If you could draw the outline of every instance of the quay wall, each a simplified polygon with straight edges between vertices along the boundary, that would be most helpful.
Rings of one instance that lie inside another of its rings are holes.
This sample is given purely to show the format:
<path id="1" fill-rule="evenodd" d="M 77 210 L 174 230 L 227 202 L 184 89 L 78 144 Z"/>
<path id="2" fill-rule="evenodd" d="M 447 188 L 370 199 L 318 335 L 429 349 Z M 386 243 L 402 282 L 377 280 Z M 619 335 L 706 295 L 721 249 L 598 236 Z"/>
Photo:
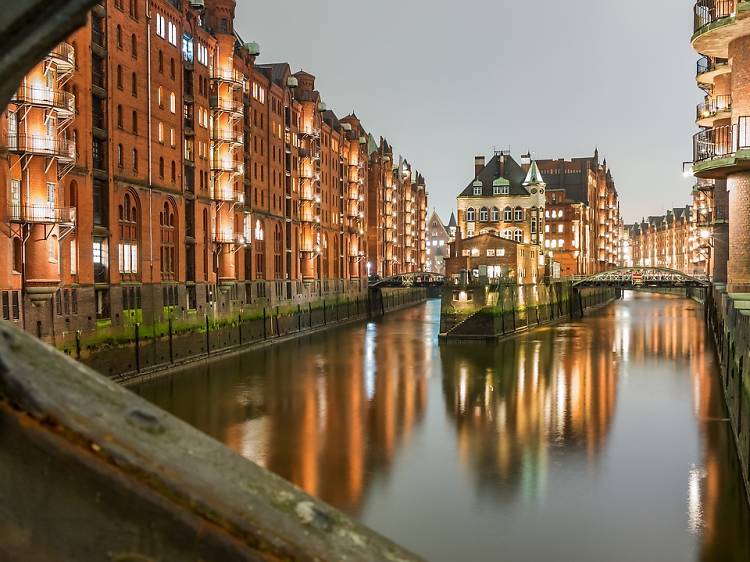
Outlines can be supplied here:
<path id="1" fill-rule="evenodd" d="M 582 317 L 586 310 L 609 303 L 621 295 L 620 290 L 607 288 L 574 288 L 570 282 L 532 285 L 496 284 L 448 285 L 444 287 L 442 297 L 440 339 L 445 342 L 472 341 L 495 341 L 499 338 L 555 321 L 573 320 Z"/>
<path id="2" fill-rule="evenodd" d="M 750 294 L 738 293 L 727 293 L 726 286 L 717 284 L 706 295 L 706 320 L 714 339 L 721 372 L 721 384 L 728 411 L 732 431 L 741 467 L 741 473 L 747 499 L 750 503 L 750 385 L 746 374 L 750 363 Z"/>
<path id="3" fill-rule="evenodd" d="M 284 307 L 279 306 L 240 311 L 236 315 L 213 318 L 207 314 L 184 319 L 172 319 L 156 324 L 143 324 L 136 322 L 115 332 L 104 332 L 68 340 L 60 347 L 63 352 L 99 372 L 121 383 L 139 382 L 160 376 L 177 367 L 255 346 L 276 343 L 305 334 L 350 322 L 381 316 L 389 312 L 426 301 L 428 290 L 420 288 L 382 288 L 351 297 L 338 297 Z"/>

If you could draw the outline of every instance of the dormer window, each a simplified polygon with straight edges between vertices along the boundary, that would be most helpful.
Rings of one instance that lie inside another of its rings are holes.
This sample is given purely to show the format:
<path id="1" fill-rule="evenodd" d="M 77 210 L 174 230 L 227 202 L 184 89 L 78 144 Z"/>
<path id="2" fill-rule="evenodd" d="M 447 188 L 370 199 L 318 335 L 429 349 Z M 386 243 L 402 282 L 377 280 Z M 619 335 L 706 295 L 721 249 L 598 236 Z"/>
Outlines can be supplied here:
<path id="1" fill-rule="evenodd" d="M 476 196 L 481 196 L 482 194 L 482 189 L 483 185 L 481 181 L 478 180 L 473 183 L 473 194 Z"/>
<path id="2" fill-rule="evenodd" d="M 509 195 L 509 181 L 504 178 L 500 177 L 495 179 L 493 183 L 493 195 Z"/>

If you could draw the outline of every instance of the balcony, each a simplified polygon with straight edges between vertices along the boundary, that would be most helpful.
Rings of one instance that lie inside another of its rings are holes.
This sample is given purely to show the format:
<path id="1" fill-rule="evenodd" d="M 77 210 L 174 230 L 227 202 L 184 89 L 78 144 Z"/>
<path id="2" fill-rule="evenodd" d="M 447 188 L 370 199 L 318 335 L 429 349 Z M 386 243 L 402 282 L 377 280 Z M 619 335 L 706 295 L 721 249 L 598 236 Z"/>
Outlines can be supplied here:
<path id="1" fill-rule="evenodd" d="M 215 69 L 214 75 L 210 79 L 217 82 L 226 83 L 232 85 L 241 87 L 244 81 L 244 76 L 240 73 L 232 69 Z"/>
<path id="2" fill-rule="evenodd" d="M 234 130 L 230 129 L 216 129 L 212 134 L 212 140 L 223 143 L 226 143 L 236 145 L 243 145 L 243 136 L 242 132 L 238 132 Z"/>
<path id="3" fill-rule="evenodd" d="M 248 244 L 248 243 L 244 236 L 240 234 L 236 234 L 229 232 L 217 232 L 214 236 L 214 242 L 221 245 L 230 245 L 243 246 Z"/>
<path id="4" fill-rule="evenodd" d="M 694 7 L 694 33 L 692 37 L 693 48 L 701 54 L 712 57 L 728 58 L 728 47 L 730 42 L 748 33 L 750 9 L 750 3 L 746 0 L 698 0 Z"/>
<path id="5" fill-rule="evenodd" d="M 708 96 L 705 101 L 697 106 L 696 113 L 696 122 L 699 127 L 711 127 L 716 120 L 731 118 L 732 100 L 731 95 L 722 95 L 718 96 Z"/>
<path id="6" fill-rule="evenodd" d="M 16 223 L 53 224 L 74 225 L 76 221 L 76 208 L 72 207 L 56 208 L 46 204 L 36 205 L 31 205 L 11 204 L 9 208 L 9 222 Z"/>
<path id="7" fill-rule="evenodd" d="M 34 155 L 56 158 L 60 160 L 74 162 L 76 157 L 75 144 L 70 140 L 63 138 L 58 138 L 36 135 L 17 134 L 19 135 L 8 135 L 8 147 L 10 151 L 21 154 Z"/>
<path id="8" fill-rule="evenodd" d="M 697 133 L 694 137 L 694 162 L 693 171 L 696 177 L 703 179 L 725 179 L 728 174 L 750 170 L 750 116 L 739 117 L 736 123 L 712 128 Z"/>
<path id="9" fill-rule="evenodd" d="M 231 188 L 221 190 L 216 190 L 213 195 L 214 200 L 231 202 L 243 205 L 245 201 L 245 196 L 243 191 L 238 191 Z"/>
<path id="10" fill-rule="evenodd" d="M 731 67 L 728 59 L 722 58 L 708 57 L 704 56 L 699 59 L 697 63 L 696 74 L 696 78 L 699 85 L 709 85 L 713 84 L 715 78 L 720 75 L 725 74 L 731 71 Z"/>
<path id="11" fill-rule="evenodd" d="M 75 53 L 73 47 L 67 43 L 61 43 L 54 47 L 45 58 L 45 60 L 56 64 L 59 69 L 73 70 L 75 66 Z"/>
<path id="12" fill-rule="evenodd" d="M 243 105 L 242 101 L 235 100 L 234 98 L 226 98 L 215 96 L 210 97 L 210 106 L 212 110 L 231 114 L 231 115 L 239 117 L 243 115 Z"/>
<path id="13" fill-rule="evenodd" d="M 17 90 L 12 99 L 13 102 L 20 105 L 25 104 L 40 107 L 53 109 L 63 116 L 73 116 L 75 109 L 75 97 L 71 93 L 44 87 L 40 87 L 22 86 Z"/>
<path id="14" fill-rule="evenodd" d="M 211 158 L 211 170 L 215 172 L 221 172 L 239 175 L 243 173 L 244 169 L 243 164 L 230 160 Z"/>

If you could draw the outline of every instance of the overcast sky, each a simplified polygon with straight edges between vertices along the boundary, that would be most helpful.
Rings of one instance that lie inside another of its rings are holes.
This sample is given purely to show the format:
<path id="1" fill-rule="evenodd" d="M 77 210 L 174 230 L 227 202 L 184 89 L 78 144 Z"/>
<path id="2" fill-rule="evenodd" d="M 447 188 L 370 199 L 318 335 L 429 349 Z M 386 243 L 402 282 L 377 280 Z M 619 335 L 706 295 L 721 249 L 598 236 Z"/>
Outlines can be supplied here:
<path id="1" fill-rule="evenodd" d="M 289 62 L 293 70 L 303 69 L 317 76 L 316 84 L 328 106 L 341 116 L 354 110 L 374 136 L 382 135 L 427 178 L 431 206 L 446 216 L 455 206 L 455 195 L 473 179 L 473 157 L 478 154 L 490 155 L 494 148 L 510 148 L 516 158 L 529 148 L 536 158 L 589 156 L 596 146 L 607 159 L 618 187 L 625 222 L 689 203 L 691 183 L 681 177 L 682 161 L 691 159 L 695 108 L 701 97 L 694 80 L 696 55 L 689 46 L 692 24 L 691 4 L 682 0 L 657 0 L 635 4 L 618 0 L 461 0 L 238 0 L 238 32 L 247 41 L 260 42 L 260 62 Z"/>

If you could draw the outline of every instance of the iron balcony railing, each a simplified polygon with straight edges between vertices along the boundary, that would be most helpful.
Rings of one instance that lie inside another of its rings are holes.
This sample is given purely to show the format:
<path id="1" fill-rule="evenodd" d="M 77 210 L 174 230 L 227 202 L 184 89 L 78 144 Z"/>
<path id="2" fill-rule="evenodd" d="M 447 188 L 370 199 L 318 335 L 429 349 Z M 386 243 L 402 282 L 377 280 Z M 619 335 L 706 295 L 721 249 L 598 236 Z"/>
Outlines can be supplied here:
<path id="1" fill-rule="evenodd" d="M 694 31 L 698 32 L 709 25 L 717 21 L 734 15 L 736 10 L 737 0 L 698 0 L 695 5 L 694 10 Z"/>
<path id="2" fill-rule="evenodd" d="M 694 162 L 700 162 L 732 155 L 741 149 L 750 149 L 750 116 L 744 116 L 739 118 L 736 123 L 707 129 L 698 133 L 694 137 Z"/>
<path id="3" fill-rule="evenodd" d="M 697 75 L 700 75 L 712 72 L 728 65 L 729 64 L 728 59 L 723 58 L 711 57 L 704 56 L 697 61 Z"/>
<path id="4" fill-rule="evenodd" d="M 73 113 L 75 109 L 75 98 L 72 93 L 45 87 L 25 86 L 21 86 L 14 95 L 12 101 L 21 104 L 27 104 L 45 107 L 50 107 L 64 112 Z"/>
<path id="5" fill-rule="evenodd" d="M 248 243 L 244 236 L 239 234 L 217 232 L 214 236 L 214 241 L 218 244 L 225 244 L 244 245 Z"/>
<path id="6" fill-rule="evenodd" d="M 213 199 L 220 201 L 237 202 L 235 203 L 244 204 L 245 200 L 245 195 L 243 191 L 235 190 L 231 188 L 224 190 L 216 190 L 213 195 Z"/>
<path id="7" fill-rule="evenodd" d="M 66 160 L 75 160 L 75 145 L 73 141 L 63 138 L 59 138 L 37 135 L 18 134 L 16 135 L 8 134 L 8 147 L 12 152 L 25 153 L 53 157 Z"/>
<path id="8" fill-rule="evenodd" d="M 232 160 L 228 160 L 220 158 L 211 158 L 211 170 L 217 172 L 224 172 L 238 174 L 242 174 L 244 169 L 242 164 Z"/>
<path id="9" fill-rule="evenodd" d="M 232 98 L 213 96 L 210 100 L 210 106 L 212 110 L 225 112 L 237 115 L 243 115 L 243 102 Z"/>
<path id="10" fill-rule="evenodd" d="M 9 218 L 11 222 L 15 222 L 49 224 L 75 224 L 76 220 L 76 208 L 72 207 L 57 208 L 44 204 L 31 205 L 15 204 L 9 205 Z"/>
<path id="11" fill-rule="evenodd" d="M 215 69 L 214 75 L 212 76 L 212 80 L 232 83 L 235 84 L 242 85 L 244 80 L 244 76 L 240 73 L 233 69 Z"/>
<path id="12" fill-rule="evenodd" d="M 51 50 L 47 57 L 48 59 L 53 60 L 58 63 L 62 63 L 71 66 L 75 65 L 75 52 L 73 46 L 64 42 L 59 44 Z"/>
<path id="13" fill-rule="evenodd" d="M 709 96 L 703 103 L 697 105 L 696 112 L 696 119 L 699 120 L 711 118 L 722 112 L 731 111 L 732 105 L 732 96 L 730 95 Z"/>
<path id="14" fill-rule="evenodd" d="M 234 130 L 230 129 L 225 129 L 221 128 L 223 129 L 218 129 L 213 132 L 212 137 L 213 140 L 223 142 L 237 144 L 243 144 L 243 136 L 242 132 L 238 132 Z"/>

